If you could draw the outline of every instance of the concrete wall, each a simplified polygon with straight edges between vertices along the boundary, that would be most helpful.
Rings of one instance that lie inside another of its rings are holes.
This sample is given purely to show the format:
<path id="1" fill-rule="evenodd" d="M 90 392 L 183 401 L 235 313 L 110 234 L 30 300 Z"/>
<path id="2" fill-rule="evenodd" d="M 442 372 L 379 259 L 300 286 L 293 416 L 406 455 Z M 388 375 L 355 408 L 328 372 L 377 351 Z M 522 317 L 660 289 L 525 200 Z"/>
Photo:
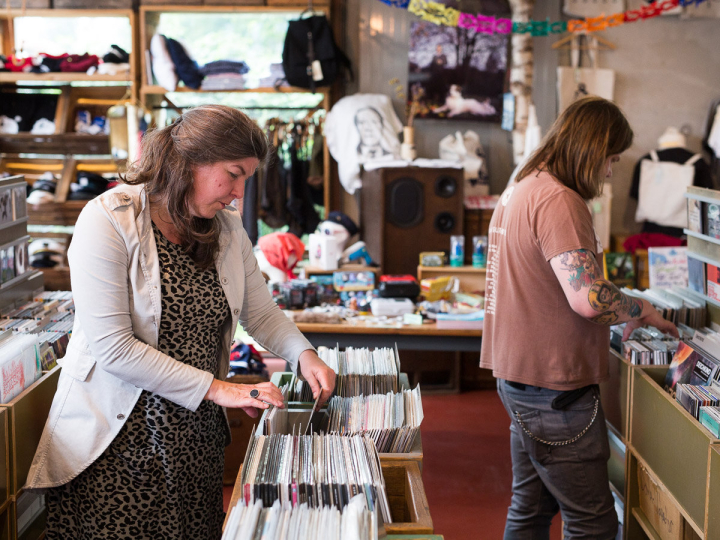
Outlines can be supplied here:
<path id="1" fill-rule="evenodd" d="M 602 35 L 617 46 L 617 50 L 600 53 L 599 66 L 616 70 L 615 100 L 626 114 L 635 132 L 635 142 L 616 165 L 613 180 L 612 231 L 620 233 L 633 227 L 633 208 L 628 208 L 628 193 L 634 166 L 638 159 L 656 146 L 658 138 L 668 126 L 689 128 L 688 148 L 699 152 L 710 103 L 720 95 L 720 19 L 682 19 L 672 16 L 629 24 L 606 30 Z M 394 96 L 389 81 L 396 77 L 406 86 L 409 26 L 414 16 L 407 11 L 390 7 L 376 0 L 347 0 L 347 49 L 354 62 L 357 78 L 348 92 L 382 93 Z M 492 193 L 502 190 L 513 169 L 510 136 L 496 124 L 439 120 L 417 120 L 416 141 L 419 156 L 437 157 L 439 139 L 454 131 L 472 129 L 478 132 L 487 154 Z M 540 37 L 534 39 L 535 53 L 534 96 L 540 123 L 545 131 L 556 116 L 556 66 L 569 64 L 569 53 L 551 49 L 555 37 Z M 536 0 L 535 19 L 560 19 L 561 0 Z M 394 98 L 395 110 L 403 120 L 405 104 Z M 633 9 L 641 5 L 643 0 L 628 0 L 627 7 Z"/>

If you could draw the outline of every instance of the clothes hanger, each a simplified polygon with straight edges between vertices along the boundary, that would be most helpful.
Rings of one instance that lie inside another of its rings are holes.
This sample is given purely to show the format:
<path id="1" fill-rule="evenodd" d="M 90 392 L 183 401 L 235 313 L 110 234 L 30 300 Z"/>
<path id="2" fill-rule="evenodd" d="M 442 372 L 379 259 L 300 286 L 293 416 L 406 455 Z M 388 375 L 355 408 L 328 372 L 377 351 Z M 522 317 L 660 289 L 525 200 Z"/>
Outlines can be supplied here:
<path id="1" fill-rule="evenodd" d="M 618 48 L 615 44 L 604 38 L 594 31 L 592 35 L 596 38 L 598 45 L 597 47 L 593 46 L 580 46 L 578 50 L 614 50 Z M 578 35 L 591 35 L 586 30 L 581 32 L 574 32 L 564 37 L 552 44 L 552 48 L 558 50 L 570 50 L 572 47 L 572 40 Z"/>
<path id="2" fill-rule="evenodd" d="M 313 5 L 312 0 L 308 0 L 308 7 L 301 13 L 299 18 L 304 18 L 302 17 L 309 13 L 314 16 L 316 13 L 314 9 L 313 10 Z"/>

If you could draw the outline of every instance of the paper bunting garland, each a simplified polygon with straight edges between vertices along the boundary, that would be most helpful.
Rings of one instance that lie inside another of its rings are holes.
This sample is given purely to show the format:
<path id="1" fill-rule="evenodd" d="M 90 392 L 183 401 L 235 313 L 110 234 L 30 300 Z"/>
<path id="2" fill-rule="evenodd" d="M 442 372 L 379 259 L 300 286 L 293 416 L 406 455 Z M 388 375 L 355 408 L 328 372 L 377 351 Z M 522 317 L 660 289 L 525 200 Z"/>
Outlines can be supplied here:
<path id="1" fill-rule="evenodd" d="M 385 4 L 395 7 L 406 9 L 426 21 L 439 25 L 464 28 L 487 34 L 529 33 L 533 36 L 544 36 L 569 32 L 594 32 L 621 25 L 656 17 L 679 6 L 687 7 L 700 4 L 708 0 L 659 0 L 641 8 L 599 17 L 566 21 L 544 21 L 514 22 L 509 19 L 483 15 L 466 13 L 431 0 L 379 0 Z"/>

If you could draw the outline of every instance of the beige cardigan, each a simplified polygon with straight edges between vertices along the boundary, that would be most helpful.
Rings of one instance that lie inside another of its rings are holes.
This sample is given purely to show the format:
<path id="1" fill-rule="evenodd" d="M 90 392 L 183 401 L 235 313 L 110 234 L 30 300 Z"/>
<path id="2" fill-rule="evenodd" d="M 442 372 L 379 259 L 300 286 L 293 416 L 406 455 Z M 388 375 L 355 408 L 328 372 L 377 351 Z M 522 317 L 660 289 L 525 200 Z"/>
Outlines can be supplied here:
<path id="1" fill-rule="evenodd" d="M 53 487 L 69 482 L 96 460 L 110 444 L 129 416 L 143 389 L 154 393 L 191 410 L 197 410 L 214 378 L 225 379 L 229 369 L 229 350 L 238 322 L 262 345 L 288 361 L 296 370 L 299 354 L 313 347 L 273 302 L 252 252 L 251 244 L 237 212 L 229 207 L 217 214 L 222 226 L 219 253 L 216 266 L 232 315 L 223 327 L 218 373 L 212 374 L 175 360 L 157 350 L 161 311 L 161 282 L 158 258 L 144 186 L 121 185 L 92 200 L 80 214 L 68 254 L 76 313 L 74 329 L 62 365 L 57 391 L 26 484 L 28 489 Z"/>

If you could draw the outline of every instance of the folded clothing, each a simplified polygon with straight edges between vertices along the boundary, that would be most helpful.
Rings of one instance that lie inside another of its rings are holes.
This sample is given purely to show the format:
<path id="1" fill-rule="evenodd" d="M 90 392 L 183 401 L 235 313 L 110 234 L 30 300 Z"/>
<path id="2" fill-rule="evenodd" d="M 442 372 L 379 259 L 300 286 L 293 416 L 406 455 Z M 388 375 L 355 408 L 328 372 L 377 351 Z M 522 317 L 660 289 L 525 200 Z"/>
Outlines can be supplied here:
<path id="1" fill-rule="evenodd" d="M 242 75 L 248 73 L 250 69 L 248 65 L 243 61 L 224 60 L 220 60 L 207 63 L 199 70 L 202 75 L 206 76 L 219 74 L 236 73 Z"/>
<path id="2" fill-rule="evenodd" d="M 99 59 L 98 56 L 86 53 L 82 55 L 73 54 L 69 55 L 62 60 L 60 64 L 60 72 L 87 72 L 92 67 L 97 67 L 99 63 Z"/>
<path id="3" fill-rule="evenodd" d="M 204 78 L 200 87 L 204 90 L 231 90 L 244 89 L 246 86 L 246 81 L 244 76 L 239 74 L 219 74 L 215 75 L 210 75 Z"/>
<path id="4" fill-rule="evenodd" d="M 45 172 L 32 184 L 30 193 L 27 196 L 27 203 L 33 205 L 44 204 L 54 202 L 57 182 L 52 172 Z"/>

